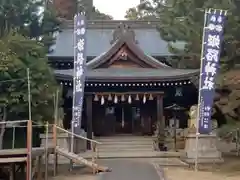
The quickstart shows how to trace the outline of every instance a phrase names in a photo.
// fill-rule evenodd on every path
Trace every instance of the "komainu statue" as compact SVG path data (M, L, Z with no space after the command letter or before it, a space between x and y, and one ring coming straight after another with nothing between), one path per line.
M189 115L190 116L189 123L189 130L192 131L196 131L196 126L197 128L196 123L198 121L196 121L198 110L198 105L194 105L190 108Z

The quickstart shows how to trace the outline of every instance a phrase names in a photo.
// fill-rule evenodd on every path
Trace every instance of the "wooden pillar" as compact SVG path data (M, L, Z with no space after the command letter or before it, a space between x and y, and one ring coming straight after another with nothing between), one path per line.
M38 163L37 167L38 165L37 169L38 167L37 174L37 180L41 180L42 178L42 157L40 156L38 156Z
M86 98L86 104L87 120L87 138L91 139L93 138L92 135L93 130L92 125L92 95L88 95ZM91 149L91 145L90 142L87 142L87 148L90 149Z
M58 156L56 148L57 148L57 138L58 140L57 131L57 124L54 124L53 127L53 137L54 151L54 173L53 173L55 177L57 173L57 170L58 166L57 168L58 162Z
M9 179L11 180L15 180L16 179L15 174L16 176L15 164L13 163L11 163L10 168L10 175Z
M164 138L165 131L164 133L165 125L165 121L163 117L163 97L161 95L157 95L157 120L159 124L160 127L159 128L158 136L160 137L159 142L158 140L159 146L159 147L161 151L164 150L164 144L165 136Z
M161 125L161 127L166 125L165 124L163 117L163 99L161 95L157 95L157 122L158 120Z
M26 179L27 180L31 180L32 178L32 121L30 120L28 120L27 127L27 167L26 174L27 172Z

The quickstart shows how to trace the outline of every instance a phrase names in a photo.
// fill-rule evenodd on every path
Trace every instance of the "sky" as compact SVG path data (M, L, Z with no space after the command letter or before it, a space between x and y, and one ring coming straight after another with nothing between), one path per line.
M93 0L94 6L101 12L110 15L116 20L123 20L126 12L129 8L136 6L140 3L140 0Z

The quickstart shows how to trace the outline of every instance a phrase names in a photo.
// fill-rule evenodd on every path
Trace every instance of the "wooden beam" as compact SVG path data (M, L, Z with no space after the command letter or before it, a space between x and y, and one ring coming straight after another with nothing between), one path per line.
M153 92L149 91L146 91L142 92L85 92L86 95L92 95L90 94L95 95L95 94L100 95L107 95L112 94L116 95L114 94L119 95L138 95L136 94L141 95L145 95L150 94L154 95L158 96L156 95L162 95L160 96L164 95L164 92L163 91Z
M6 158L0 158L0 164L15 163L26 162L27 160L27 158L25 157L10 157Z

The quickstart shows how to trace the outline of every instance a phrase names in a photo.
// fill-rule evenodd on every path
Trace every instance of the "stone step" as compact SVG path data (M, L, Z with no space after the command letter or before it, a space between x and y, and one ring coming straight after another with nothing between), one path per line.
M161 158L159 157L166 158L171 158L176 157L174 158L179 157L184 153L178 152L166 152L148 151L125 151L119 152L121 151L117 151L113 152L100 152L98 153L99 157L99 159L116 158ZM86 153L81 154L82 156L83 157L88 158L92 158L92 154L88 152Z
M96 148L101 149L110 149L108 150L115 149L134 149L138 150L143 149L153 149L153 146L101 146Z
M110 143L115 142L152 142L152 139L99 139L101 140L96 140L104 143L107 143L112 142Z
M96 146L99 148L126 148L130 147L131 149L131 147L136 148L142 148L151 147L154 145L150 144L103 144Z
M96 138L97 141L104 142L110 142L121 141L125 142L134 141L138 141L143 142L148 141L152 141L152 138L137 138L131 137L127 138L126 137L122 138Z
M151 145L154 143L150 142L138 142L135 141L131 142L100 142L103 144L99 144L99 146L103 146L116 145L126 145L130 146L137 145Z
M114 148L112 149L98 149L99 152L107 152L111 153L112 152L137 152L135 151L142 152L148 152L153 151L153 148L139 148L141 149L133 148Z

